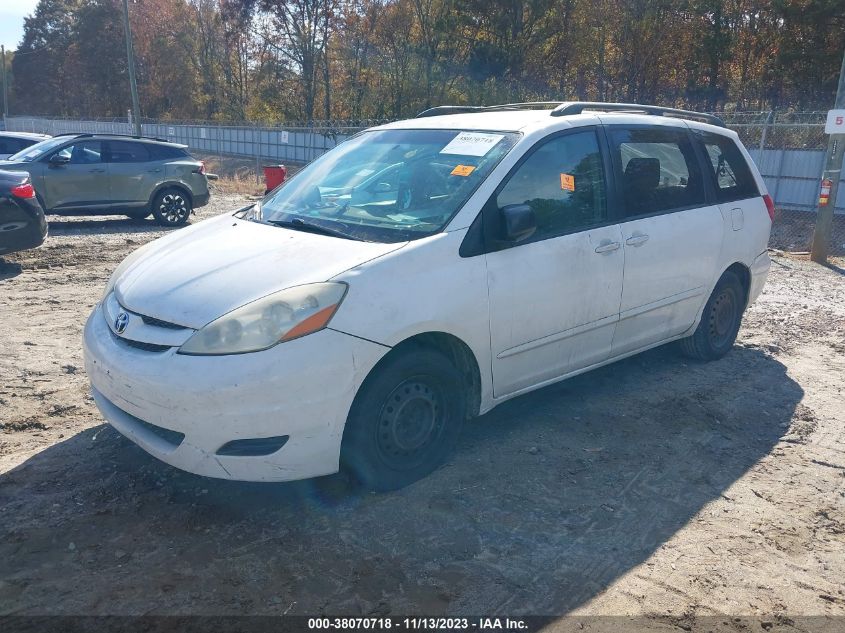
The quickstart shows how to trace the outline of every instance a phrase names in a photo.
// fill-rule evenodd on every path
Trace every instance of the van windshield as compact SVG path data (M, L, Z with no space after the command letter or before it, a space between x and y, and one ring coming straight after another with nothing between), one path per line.
M417 239L440 231L520 137L517 133L449 130L383 130L364 132L342 143L310 164L261 203L261 218L265 222L298 228L325 229L354 239L381 242L395 242Z

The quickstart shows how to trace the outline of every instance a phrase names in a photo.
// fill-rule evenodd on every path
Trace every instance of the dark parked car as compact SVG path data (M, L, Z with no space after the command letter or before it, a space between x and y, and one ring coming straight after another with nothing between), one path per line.
M13 252L36 247L42 244L47 234L47 225L42 207L37 200L35 191L28 173L0 171L0 256Z
M19 152L24 149L49 138L49 135L21 132L0 131L0 159L6 159L10 156Z
M123 214L139 219L153 215L160 225L177 226L186 222L194 208L207 204L210 196L204 163L192 157L185 146L153 138L104 134L62 134L38 143L0 162L0 170L28 171L37 190L39 199L46 213L70 215L89 214Z

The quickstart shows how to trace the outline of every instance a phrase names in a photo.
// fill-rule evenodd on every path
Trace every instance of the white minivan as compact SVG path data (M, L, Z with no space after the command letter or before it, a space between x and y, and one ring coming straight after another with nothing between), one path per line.
M676 339L685 353L703 360L718 359L732 348L744 310L761 292L770 264L767 247L774 207L758 172L741 142L714 117L652 106L569 102L485 107L443 107L359 133L320 157L258 204L199 223L143 246L119 265L84 329L86 368L98 408L116 429L163 462L200 475L238 480L281 481L331 474L343 468L369 489L399 488L431 472L446 458L467 418L485 413L507 399Z

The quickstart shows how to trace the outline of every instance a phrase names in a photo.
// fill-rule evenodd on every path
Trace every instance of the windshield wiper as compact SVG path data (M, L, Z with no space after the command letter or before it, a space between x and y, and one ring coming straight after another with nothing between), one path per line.
M300 218L295 218L291 220L267 220L269 223L280 226L317 233L330 236L357 241L364 241L359 238L339 230L308 222Z

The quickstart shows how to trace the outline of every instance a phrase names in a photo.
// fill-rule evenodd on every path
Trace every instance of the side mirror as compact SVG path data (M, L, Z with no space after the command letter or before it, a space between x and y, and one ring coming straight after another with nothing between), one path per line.
M57 153L50 157L49 162L48 160L50 166L61 166L66 164L70 162L70 158Z
M536 219L533 209L527 204L514 204L503 206L500 211L503 223L503 239L508 242L520 242L532 236L535 232L537 228Z

